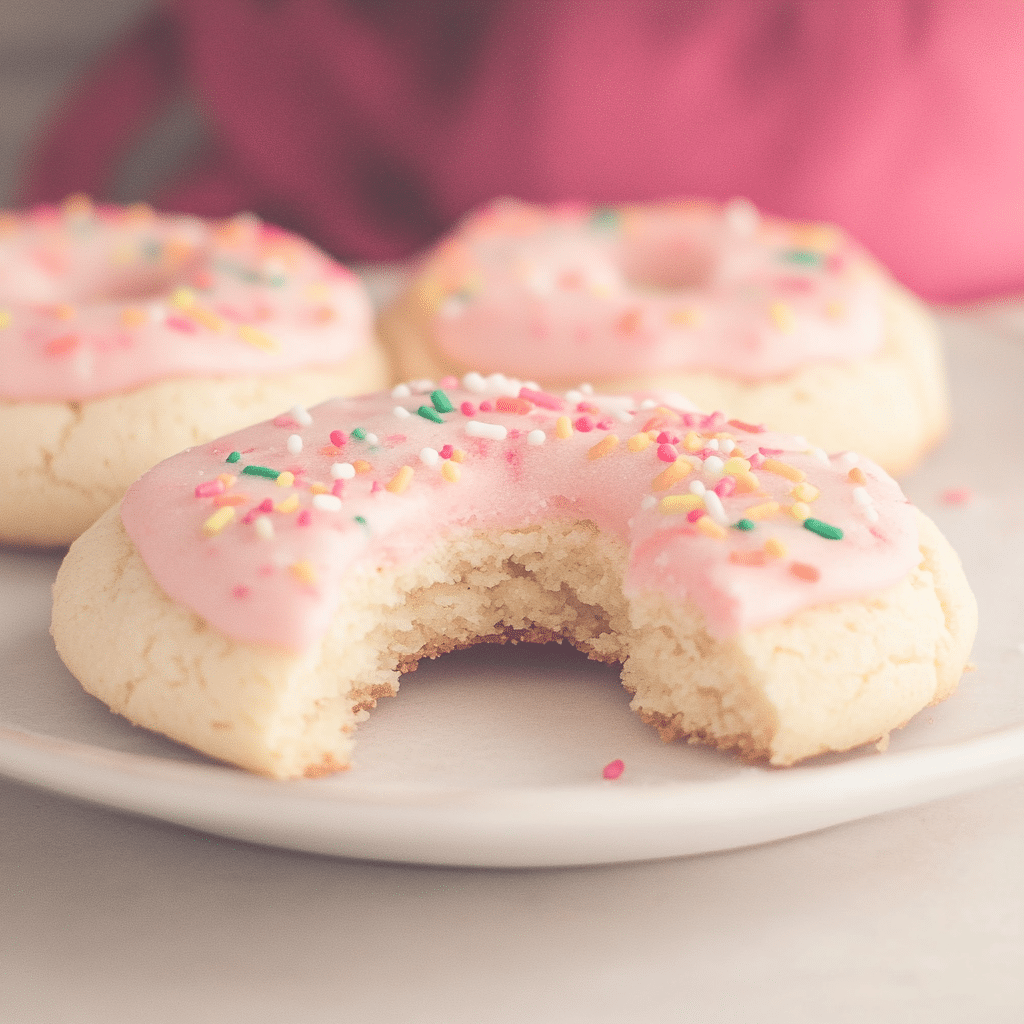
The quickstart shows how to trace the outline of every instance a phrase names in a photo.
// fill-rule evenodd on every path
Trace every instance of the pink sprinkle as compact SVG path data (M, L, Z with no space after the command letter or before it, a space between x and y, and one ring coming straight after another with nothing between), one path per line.
M514 440L520 437L522 432L520 430L513 428L509 428L507 436L510 440Z
M943 504L956 506L969 504L973 499L973 491L968 487L956 487L949 488L942 492L940 499Z
M183 333L193 334L197 332L198 328L194 322L176 314L171 314L166 317L166 323L168 327Z
M678 458L678 452L674 445L667 443L662 443L658 445L657 453L658 457L662 462L672 463L676 462Z
M702 425L702 429L711 430L718 430L725 425L725 415L720 411L715 411L706 417Z
M592 403L584 401L582 401L577 404L576 411L583 413L589 413L596 414L600 412L599 408Z
M244 525L250 525L254 521L258 514L258 509L252 509L242 517L241 522Z
M439 454L441 458L447 460L451 458L454 453L454 447L450 444L445 444L440 451Z
M329 435L331 443L336 447L341 448L346 444L348 438L341 430L332 430Z
M311 524L312 520L311 512L307 509L303 509L298 515L296 520L298 527L307 527Z
M341 478L334 481L331 492L335 497L342 497L344 489L344 482Z
M529 400L539 407L556 411L562 411L565 407L565 403L562 399L545 392L522 387L519 393L519 397Z
M766 458L775 458L785 453L784 450L764 447L759 447L758 452Z
M720 450L707 447L700 450L697 454L701 460L705 460L712 456L721 457L721 453Z
M694 509L687 513L686 517L689 522L693 523L706 515L706 511L703 509Z
M625 766L621 759L616 759L604 766L602 774L604 779L609 780L613 780L617 779L623 774Z
M476 407L468 401L463 401L460 406L460 410L465 416L470 417L474 416L476 413Z
M585 415L578 418L574 423L575 429L583 433L591 432L595 426L595 421L589 416Z
M451 389L456 388L460 385L457 377L449 375L442 378L439 382L440 389Z
M258 513L267 514L273 511L273 501L269 498L262 501L256 510Z
M226 489L223 481L219 479L215 480L209 481L197 485L194 493L196 498L200 498L211 497L223 493Z
M736 482L734 477L727 475L722 477L714 487L714 492L721 498L725 498L730 496L735 492Z
M489 412L493 411L494 406L491 401L486 399L480 402L479 410L483 412Z
M663 430L656 438L657 443L662 444L668 444L675 445L679 443L679 439L678 436L671 434Z
M372 482L370 494L374 494L378 493L384 489L377 479Z
M606 431L611 429L614 424L614 420L610 417L605 417L597 421L596 425L597 429Z
M294 428L298 426L298 424L290 414L286 413L278 416L272 421L274 426L285 428Z
M762 467L766 457L759 452L755 453L752 453L748 461L750 462L751 468L756 469Z
M699 414L687 412L682 415L682 421L684 426L689 427L696 427L702 418Z
M243 599L249 596L250 592L250 587L240 584L232 588L232 596L237 599Z

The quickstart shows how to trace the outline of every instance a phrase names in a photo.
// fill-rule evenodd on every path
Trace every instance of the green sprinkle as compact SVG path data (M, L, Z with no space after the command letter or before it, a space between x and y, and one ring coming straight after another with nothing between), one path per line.
M263 477L276 480L280 476L280 472L269 467L254 465L247 465L241 471L243 475L251 475Z
M147 240L142 243L141 248L143 256L149 260L157 260L161 256L163 249L163 244L155 240Z
M227 457L225 461L228 463L237 463L241 457L241 453L238 451L232 451Z
M844 534L842 529L812 517L803 520L803 526L812 532L826 539L839 540L843 539Z
M443 423L445 422L435 409L429 406L422 405L417 409L417 413L422 417L437 423Z
M745 531L749 531L755 529L755 522L746 518L742 518L733 524L733 528Z
M439 413L449 413L454 412L454 407L446 394L443 390L435 390L430 393L430 398L434 408Z
M783 254L783 260L789 263L807 266L819 266L822 262L822 256L818 253L805 250L792 250Z
M359 440L364 440L366 437L366 433L365 429L360 427L355 427L351 432L350 436Z
M619 224L619 214L614 208L608 207L598 207L593 212L590 219L591 226L597 229L612 230L616 229Z
M354 516L354 520L362 526L365 527L367 526L367 520L361 515Z

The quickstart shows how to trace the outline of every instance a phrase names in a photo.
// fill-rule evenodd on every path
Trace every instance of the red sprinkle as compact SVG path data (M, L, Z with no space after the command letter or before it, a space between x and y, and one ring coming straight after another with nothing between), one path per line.
M468 417L473 417L476 413L476 407L468 401L463 401L460 406L460 410L462 414Z
M332 430L329 436L331 442L335 447L340 448L346 444L348 438L341 430Z
M243 599L249 596L250 589L247 585L239 584L232 588L232 596L237 599Z
M545 392L522 387L518 396L531 402L535 405L549 410L560 411L564 409L566 403L562 399Z
M732 419L728 421L729 425L749 433L761 433L766 431L765 426L760 424L756 425L747 423L736 419Z
M298 527L308 527L312 521L312 516L310 510L304 508L298 515L296 520Z
M532 403L522 398L500 397L496 400L496 411L520 414L524 415L530 412L533 407Z
M759 452L751 454L748 460L750 463L752 469L756 469L761 467L765 460L765 456Z
M226 489L223 480L217 479L218 480L208 481L197 485L194 492L195 498L200 498L211 497L223 493Z
M668 463L673 463L677 461L678 457L678 452L674 445L669 443L662 443L658 445L657 453L659 460Z
M972 501L974 496L972 490L968 487L955 487L944 490L940 497L942 503L948 505L964 505L968 504Z
M707 514L705 510L697 508L690 511L686 517L689 522L694 523Z
M440 451L439 454L441 458L446 460L450 459L454 453L454 447L450 444L445 444Z
M595 421L589 416L585 415L578 418L574 424L575 429L582 433L591 432L595 426Z
M335 496L339 498L343 496L344 486L344 482L341 478L334 481L331 492Z
M494 407L493 403L489 400L485 400L481 401L479 408L481 412L489 412L493 411Z
M721 498L725 498L730 496L734 493L736 486L736 482L734 477L727 475L722 477L714 487L714 492Z
M607 780L613 780L617 779L623 774L625 767L624 762L620 759L616 759L604 766L602 773L603 778Z

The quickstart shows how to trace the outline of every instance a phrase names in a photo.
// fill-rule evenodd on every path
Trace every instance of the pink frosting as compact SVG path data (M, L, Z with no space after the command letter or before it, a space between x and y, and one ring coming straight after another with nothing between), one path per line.
M548 380L573 380L584 365L596 380L665 371L712 370L749 381L777 377L811 363L849 360L875 353L883 338L880 274L866 255L834 227L762 218L751 204L740 199L724 206L689 201L614 208L567 207L543 208L505 199L473 215L429 255L419 282L419 294L432 311L431 330L438 349L463 364Z
M80 199L20 215L0 214L0 397L12 400L80 400L121 392L153 381L173 377L256 375L342 362L371 341L371 311L360 280L305 241L244 214L223 222L207 222L187 216L156 215L146 207L97 209Z
M830 457L800 439L697 411L676 396L600 396L582 391L553 396L504 376L469 374L460 385L455 379L399 386L393 393L328 401L183 452L152 469L129 489L121 508L121 520L162 590L232 638L301 651L322 638L338 609L340 583L348 573L413 560L455 528L516 528L552 518L590 520L628 544L627 593L659 591L702 608L710 631L721 636L780 620L808 606L869 594L900 580L919 560L915 515L896 483L875 465L851 453Z

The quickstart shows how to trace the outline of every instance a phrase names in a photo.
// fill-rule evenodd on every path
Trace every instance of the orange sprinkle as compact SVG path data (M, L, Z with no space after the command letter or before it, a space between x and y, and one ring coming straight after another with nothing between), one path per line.
M53 307L52 312L55 318L62 321L68 321L74 318L76 314L76 310L74 306L67 303L60 303Z
M745 509L742 517L753 520L762 520L776 515L780 510L780 503L773 501L768 501Z
M751 551L732 551L729 557L729 561L734 564L756 567L761 567L767 564L768 557L764 551L760 550L753 550Z
M315 495L320 494L329 493L331 489L321 482L314 482L310 484L310 492Z
M290 564L289 569L293 576L301 583L308 585L312 585L316 583L316 573L311 563L307 559Z
M806 563L794 562L788 567L791 574L801 579L811 582L817 582L820 578L820 571L815 567Z
M702 508L704 504L702 497L692 494L685 494L681 495L670 495L662 498L659 504L661 511L668 513L686 513L698 508Z
M588 451L588 460L595 460L609 454L616 448L619 443L619 439L617 435L613 434L608 434L600 441L591 447Z
M758 491L760 484L755 474L748 472L740 472L733 475L736 482L736 494L752 493Z
M220 508L215 512L203 523L202 530L205 535L211 537L221 532L232 520L235 514L234 508L230 506Z
M862 470L858 467L853 467L848 474L848 479L855 484L862 485L866 483L866 477Z
M671 312L668 318L671 323L678 326L687 327L696 327L701 321L701 316L700 311L694 308L681 308Z
M466 454L464 450L456 449L452 453L450 461L457 463L463 463Z
M690 463L684 459L680 459L671 464L654 478L651 485L653 490L658 491L667 490L691 473L692 467Z
M277 343L264 332L249 325L242 324L237 329L238 335L242 340L251 345L262 350L270 352L277 351L279 347Z
M235 506L241 505L246 503L250 500L247 495L238 493L232 494L222 494L214 496L213 500L213 504L218 507Z
M441 470L441 474L444 479L449 482L454 483L459 481L461 474L461 467L450 460L446 460L442 465Z
M366 461L361 459L357 459L352 464L357 474L364 474L370 472L372 468L371 464Z
M321 305L314 308L312 315L314 322L323 324L331 322L336 318L337 314L334 308L327 305Z
M319 453L332 458L336 456L340 453L341 449L333 445L325 445L319 449Z
M561 439L567 439L572 435L573 430L570 418L564 415L558 418L556 422L555 432L557 437Z
M627 446L631 452L638 452L647 448L653 440L648 432L641 432L633 435L627 440Z
M533 408L533 403L523 398L502 396L497 398L495 402L495 407L498 411L519 414L528 414Z
M414 472L413 468L407 465L403 465L385 487L390 492L396 494L402 494L407 488L412 479Z
M806 474L800 469L782 461L772 458L768 458L761 464L760 468L784 477L796 483L802 482L805 478Z
M765 553L770 557L775 558L781 558L785 556L787 551L786 547L781 541L776 538L769 538L763 545Z
M727 535L727 530L709 517L705 515L698 519L696 525L699 532L713 539L723 540Z
M80 340L78 336L74 334L67 334L52 339L44 345L46 354L54 356L60 356L68 354L79 346Z
M795 323L795 318L791 307L787 304L783 302L775 302L770 305L768 314L772 322L778 330L788 333L793 330Z
M213 331L223 331L226 325L224 320L211 311L202 307L196 306L189 310L189 315L195 320L202 325Z
M145 310L135 307L127 307L122 310L120 314L120 318L123 325L128 328L136 328L145 324L148 319L148 315Z

